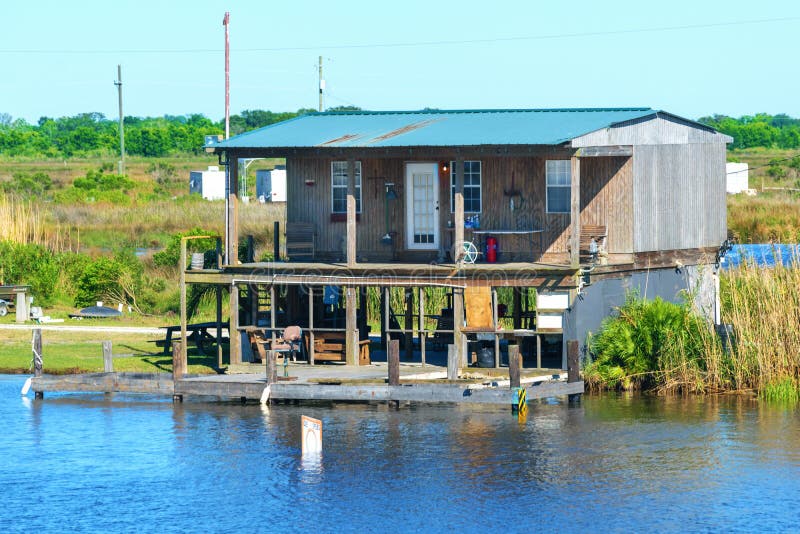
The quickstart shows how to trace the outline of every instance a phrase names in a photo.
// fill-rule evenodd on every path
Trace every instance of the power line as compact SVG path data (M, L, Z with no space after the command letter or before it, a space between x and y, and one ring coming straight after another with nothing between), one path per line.
M553 34L475 39L427 41L382 43L374 43L277 47L233 49L236 53L324 50L345 49L394 48L496 43L594 37L645 33L705 29L782 22L799 21L800 16L775 18L746 20L699 24L588 32ZM78 49L71 50L57 49L0 49L1 54L66 54L70 55L91 54L156 54L171 53L184 54L223 53L218 49L195 48L191 49L128 49L100 50Z
M766 167L770 167L778 163L785 161L793 160L799 158L800 158L800 154L792 156L775 160L771 160L769 163L753 167L749 167L749 165L747 169L738 170L738 171L727 172L726 175L730 175L757 169Z

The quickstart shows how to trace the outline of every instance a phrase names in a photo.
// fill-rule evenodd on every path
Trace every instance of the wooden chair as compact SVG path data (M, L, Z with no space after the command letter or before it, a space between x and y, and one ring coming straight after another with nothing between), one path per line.
M302 260L310 261L314 259L315 253L315 229L313 223L301 222L291 222L286 224L286 252L289 259L293 261Z

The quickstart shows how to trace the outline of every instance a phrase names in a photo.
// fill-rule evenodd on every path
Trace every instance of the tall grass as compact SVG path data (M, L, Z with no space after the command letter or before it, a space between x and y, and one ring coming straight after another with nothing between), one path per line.
M54 251L64 251L65 239L58 224L49 224L46 217L42 213L39 206L28 201L19 200L15 197L7 195L0 195L0 221L4 221L0 225L0 241L4 241L19 244L35 244L44 246Z
M787 193L769 193L751 197L740 195L733 195L728 198L728 227L741 243L762 243L771 242L794 243L800 242L800 202L796 195Z

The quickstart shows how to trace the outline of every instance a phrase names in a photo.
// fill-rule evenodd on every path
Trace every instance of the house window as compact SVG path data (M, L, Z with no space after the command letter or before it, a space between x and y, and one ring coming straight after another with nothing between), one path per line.
M347 205L348 161L333 161L331 166L332 186L332 213L347 213ZM355 161L355 188L356 212L361 214L361 161Z
M569 213L571 210L571 160L546 160L546 182L547 190L546 195L547 213Z
M464 213L481 213L481 161L464 161ZM451 203L451 212L455 212L456 172L456 162L450 162L451 174L451 193L450 197Z

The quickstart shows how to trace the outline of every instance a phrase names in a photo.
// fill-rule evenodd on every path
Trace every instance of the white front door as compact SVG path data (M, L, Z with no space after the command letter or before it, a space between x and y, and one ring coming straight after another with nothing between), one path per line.
M406 209L407 249L434 250L439 249L439 206L438 163L409 163L406 167L406 179L405 183L406 197Z

